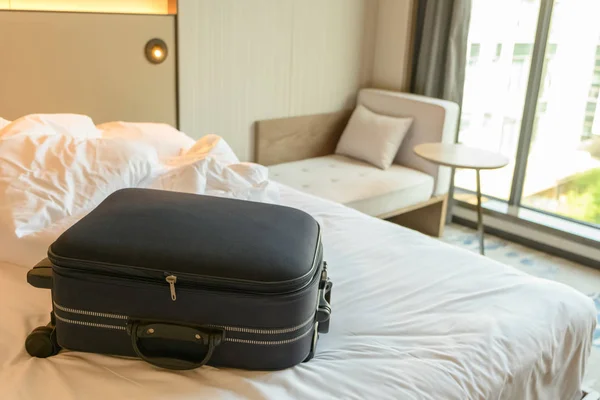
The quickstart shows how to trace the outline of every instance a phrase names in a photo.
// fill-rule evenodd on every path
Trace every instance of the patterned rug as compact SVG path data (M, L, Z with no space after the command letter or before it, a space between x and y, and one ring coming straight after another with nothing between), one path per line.
M582 292L592 298L596 306L598 323L594 336L592 351L587 366L584 385L600 392L600 271L513 243L487 234L485 240L485 248L486 256L535 276L564 283ZM467 249L474 252L479 252L478 238L474 230L455 224L446 226L442 241Z

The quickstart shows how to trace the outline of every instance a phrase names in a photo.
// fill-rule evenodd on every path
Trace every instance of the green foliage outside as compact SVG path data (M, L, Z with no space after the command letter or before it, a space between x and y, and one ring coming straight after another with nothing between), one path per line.
M595 169L581 174L576 177L562 187L561 192L565 194L566 198L568 212L557 212L568 217L596 224L600 224L600 169Z

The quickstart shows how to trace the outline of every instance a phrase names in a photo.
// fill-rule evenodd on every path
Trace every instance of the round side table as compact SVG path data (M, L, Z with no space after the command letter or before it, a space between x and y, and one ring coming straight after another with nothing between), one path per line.
M477 205L477 230L479 237L480 254L484 255L484 232L481 201L480 170L485 169L496 169L501 168L507 165L509 160L500 154L459 144L435 143L426 143L415 146L414 151L417 155L429 161L443 166L447 166L453 168L474 169L476 171Z

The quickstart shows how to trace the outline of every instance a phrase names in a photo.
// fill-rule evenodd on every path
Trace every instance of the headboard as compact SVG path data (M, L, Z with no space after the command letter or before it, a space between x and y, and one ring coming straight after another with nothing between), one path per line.
M176 70L175 15L134 15L56 12L0 11L0 47L2 51L0 71L0 117L11 120L30 113L75 113L89 115L96 124L113 120L163 122L173 125L177 124L176 95ZM155 37L163 39L168 47L168 58L161 64L152 64L145 59L144 49L146 42Z
M271 165L327 155L334 153L338 141L350 117L352 110L344 110L332 113L256 121L255 132L255 151L254 158L255 162L265 165Z

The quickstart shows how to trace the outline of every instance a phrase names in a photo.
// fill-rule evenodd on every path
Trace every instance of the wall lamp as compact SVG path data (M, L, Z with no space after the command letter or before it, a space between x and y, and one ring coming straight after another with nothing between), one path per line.
M154 64L159 64L163 62L167 57L168 53L168 49L166 44L163 40L158 38L155 38L148 41L145 47L145 54L148 61Z

